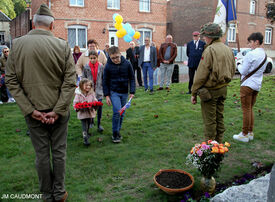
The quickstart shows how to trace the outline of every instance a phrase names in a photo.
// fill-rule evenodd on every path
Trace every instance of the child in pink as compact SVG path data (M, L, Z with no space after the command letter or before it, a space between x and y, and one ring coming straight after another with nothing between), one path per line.
M74 107L76 105L74 104L80 103L87 102L87 103L95 101L97 101L95 93L92 86L92 82L89 80L85 78L84 78L80 81L79 86L80 87L76 89L75 96L73 103ZM91 118L94 118L96 115L96 110L93 108L86 108L84 109L76 109L77 113L77 118L81 120L82 125L83 143L85 146L89 146L90 145L89 138L92 135L88 133L90 124L91 124Z

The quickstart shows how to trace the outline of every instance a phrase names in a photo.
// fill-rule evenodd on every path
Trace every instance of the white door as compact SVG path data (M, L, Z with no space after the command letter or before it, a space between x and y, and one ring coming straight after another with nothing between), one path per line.
M109 30L109 41L110 47L113 46L117 46L118 48L118 37L116 35L116 31L114 30Z

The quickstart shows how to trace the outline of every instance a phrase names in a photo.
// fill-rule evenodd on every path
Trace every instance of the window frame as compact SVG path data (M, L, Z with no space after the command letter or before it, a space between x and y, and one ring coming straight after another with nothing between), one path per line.
M85 5L85 0L81 0L83 1L83 5L78 4L78 0L75 0L76 3L75 4L71 4L71 0L69 0L69 6L76 7L84 7Z
M265 30L265 35L264 44L271 45L272 43L272 34L273 28L270 27L266 27Z
M227 34L228 32L227 36L227 40L228 42L232 42L232 43L236 42L236 24L232 23L229 23L228 31Z
M120 10L120 2L121 4L120 0L107 0L107 9L118 10ZM112 3L112 7L108 7L108 2L111 1ZM115 3L115 1L118 1L117 5L118 3L118 7L114 7Z
M153 30L149 28L140 28L136 30L139 31L142 36L142 37L141 36L139 40L138 38L138 41L140 45L140 46L145 44L144 39L145 39L144 34L146 31L149 32L150 32L150 42L152 42L152 40ZM143 40L141 43L140 39L142 38Z
M80 47L81 50L83 50L87 49L87 33L88 35L87 30L88 30L87 26L81 25L72 25L68 26L67 30L68 42L70 45L69 40L69 29L76 29L76 34L75 38L76 37L75 41L76 41L75 45L78 46L79 46L78 37L78 30L81 29L85 29L85 40L84 47ZM71 47L72 49L75 47Z
M250 8L249 12L251 15L255 15L256 11L256 1L255 0L251 0L250 3Z
M139 12L147 12L147 13L151 12L151 0L139 0ZM149 3L148 8L148 10L144 10L145 5L144 7L145 3ZM141 6L142 5L144 6Z
M0 31L0 42L3 43L5 43L5 31ZM2 39L3 37L3 40L1 40Z

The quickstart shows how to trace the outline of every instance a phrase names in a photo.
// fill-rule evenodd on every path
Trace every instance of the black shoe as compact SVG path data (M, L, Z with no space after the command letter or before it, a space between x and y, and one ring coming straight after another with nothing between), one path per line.
M104 130L104 129L100 124L98 127L98 132L102 133Z
M163 87L160 87L156 90L163 90Z
M27 137L28 136L30 136L30 131L28 129L26 132Z
M191 94L191 91L189 91L185 94Z
M92 133L88 133L88 137L89 139L92 135Z
M151 89L149 94L152 95L154 94L154 91L152 90Z
M119 143L120 142L119 133L120 132L114 132L112 138L112 142L115 143Z
M83 137L83 143L85 146L89 146L90 144L88 134L87 132L84 132L82 133Z
M116 142L116 143L120 143L122 138L123 137L117 137Z
M83 143L85 146L89 146L90 144L88 137L87 136L83 138Z

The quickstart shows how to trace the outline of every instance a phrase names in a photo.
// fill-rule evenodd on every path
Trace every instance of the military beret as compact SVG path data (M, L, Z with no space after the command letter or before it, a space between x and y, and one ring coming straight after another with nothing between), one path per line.
M37 11L36 14L39 15L43 15L50 16L54 18L53 14L49 8L46 4L41 4L41 5Z
M191 34L194 36L197 36L201 34L197 31L195 31Z
M201 35L206 36L210 38L218 38L222 37L223 33L221 28L218 24L211 22L210 22L206 24L202 26L201 25L201 29L200 31Z

